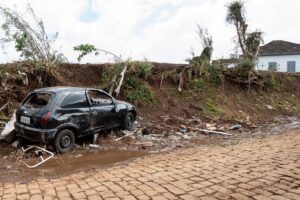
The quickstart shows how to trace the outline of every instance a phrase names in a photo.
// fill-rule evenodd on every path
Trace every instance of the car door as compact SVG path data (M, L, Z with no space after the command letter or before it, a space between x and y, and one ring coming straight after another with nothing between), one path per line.
M115 106L112 97L111 97L107 94L101 91L97 90L88 90L87 93L90 102L91 124L93 130L95 131L99 131L113 126L115 122L114 118L115 112Z

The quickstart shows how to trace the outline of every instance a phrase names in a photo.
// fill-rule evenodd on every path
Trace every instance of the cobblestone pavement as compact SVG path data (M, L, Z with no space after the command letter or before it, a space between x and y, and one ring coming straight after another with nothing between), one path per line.
M234 145L223 147L219 146L201 147L175 151L168 153L148 156L131 162L125 165L114 166L109 168L77 173L69 176L49 179L45 178L40 178L28 183L0 183L0 196L4 199L106 199L184 199L190 200L195 199L296 199L300 199L300 130L294 132L269 137L262 139L253 139Z

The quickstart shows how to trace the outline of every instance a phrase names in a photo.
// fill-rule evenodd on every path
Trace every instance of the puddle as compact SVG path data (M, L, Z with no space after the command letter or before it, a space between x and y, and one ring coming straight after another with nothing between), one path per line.
M0 169L1 176L0 177L0 182L8 182L17 181L26 182L38 177L57 177L70 174L76 173L77 171L97 169L107 167L113 165L120 164L124 164L136 158L144 156L148 154L146 151L139 151L117 150L81 150L79 151L75 151L61 155L57 155L49 161L34 169L30 169L23 165L18 163L18 166L13 166L9 169L3 170L3 168ZM30 163L33 161L27 158L25 163Z

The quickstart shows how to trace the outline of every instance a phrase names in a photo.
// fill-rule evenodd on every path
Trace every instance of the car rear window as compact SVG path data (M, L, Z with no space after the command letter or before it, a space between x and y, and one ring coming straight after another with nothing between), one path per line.
M51 104L53 97L53 95L48 93L32 93L27 99L23 105L26 107L37 108L43 108L49 106Z

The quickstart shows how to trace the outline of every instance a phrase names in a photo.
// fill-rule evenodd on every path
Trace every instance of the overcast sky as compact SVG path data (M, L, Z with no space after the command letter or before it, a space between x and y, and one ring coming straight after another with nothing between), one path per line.
M60 50L66 55L70 62L76 62L77 53L73 51L73 47L82 43L90 43L95 45L99 48L105 49L120 55L125 58L130 57L135 60L146 58L152 61L178 63L183 63L190 55L191 47L197 55L201 53L202 48L196 33L196 23L206 28L213 37L214 47L213 58L227 57L234 52L234 46L233 39L236 33L234 27L225 23L226 10L225 5L231 1L225 0L26 0L0 0L0 6L13 8L24 14L26 19L26 4L30 3L38 17L44 21L47 30L51 33L59 32L59 36L55 44L55 48ZM300 0L247 0L246 4L249 29L253 31L257 29L263 30L265 43L275 40L286 40L300 44L300 17L299 12ZM10 46L5 54L0 51L0 62L9 62L19 60L18 54ZM97 57L89 56L84 58L82 62L105 62L107 58L103 56Z

